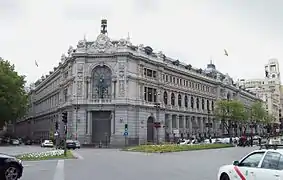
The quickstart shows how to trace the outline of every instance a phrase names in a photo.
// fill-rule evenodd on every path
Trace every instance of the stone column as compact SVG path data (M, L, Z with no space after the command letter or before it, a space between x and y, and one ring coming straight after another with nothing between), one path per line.
M203 117L198 117L198 120L200 124L200 133L202 133L203 135L204 131L204 121Z
M197 110L197 98L195 97L193 97L194 101L194 108L193 109Z
M186 129L186 116L182 116L183 124L183 128Z
M114 124L115 122L115 114L112 110L111 115L111 134L108 136L110 136L115 133L115 128L114 130L115 126Z
M91 135L92 133L92 111L88 111L87 114L87 125L88 123L87 130L87 135Z
M180 121L179 115L176 115L176 129L179 129L179 119Z
M188 124L188 126L190 135L191 137L193 133L192 130L193 130L192 125L192 121L191 116L187 116Z
M168 123L169 133L172 134L172 114L168 114Z

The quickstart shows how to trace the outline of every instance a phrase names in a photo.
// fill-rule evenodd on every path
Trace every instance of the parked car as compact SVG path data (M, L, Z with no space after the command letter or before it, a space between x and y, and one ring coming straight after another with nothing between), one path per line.
M52 141L50 140L44 140L42 144L41 142L41 147L54 147L54 145Z
M76 142L72 140L68 140L67 139L66 144L67 149L76 149Z
M25 143L25 145L32 145L32 140L26 140Z
M10 141L12 145L20 145L20 141L17 139L11 139L11 141Z
M81 146L79 141L77 140L74 141L76 145L77 150L78 148L79 150Z
M3 180L17 180L20 178L21 178L23 171L22 161L12 156L7 155L3 154L0 154L0 179Z

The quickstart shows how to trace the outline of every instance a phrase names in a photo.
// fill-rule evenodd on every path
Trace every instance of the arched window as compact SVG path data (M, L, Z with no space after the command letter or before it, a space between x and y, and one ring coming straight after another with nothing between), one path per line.
M171 93L171 105L174 106L175 106L175 94L173 93Z
M195 98L191 97L191 108L194 108L194 99Z
M163 95L164 104L167 105L168 101L168 96L166 90Z
M185 97L184 101L186 101L184 103L186 104L184 104L187 109L188 105L188 98L186 94Z
M196 100L196 107L198 110L200 106L200 102L198 97Z
M181 108L182 104L182 98L180 93L178 96L178 106L180 106Z
M202 99L202 110L206 109L205 108L205 101L206 100Z
M111 97L111 90L112 76L111 69L108 67L104 65L102 66L98 66L93 69L92 74L92 94L93 98L100 98L102 99Z

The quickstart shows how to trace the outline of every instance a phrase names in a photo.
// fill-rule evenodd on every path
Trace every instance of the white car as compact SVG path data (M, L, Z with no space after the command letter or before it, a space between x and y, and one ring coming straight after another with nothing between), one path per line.
M234 161L233 164L220 167L218 174L218 180L278 180L283 179L283 149L269 149L275 145L269 145L267 149L256 150L250 153L240 160L238 161Z
M41 142L41 147L54 147L54 145L52 141L50 140L44 140L42 144Z
M12 139L11 141L12 145L20 145L20 141L17 139Z

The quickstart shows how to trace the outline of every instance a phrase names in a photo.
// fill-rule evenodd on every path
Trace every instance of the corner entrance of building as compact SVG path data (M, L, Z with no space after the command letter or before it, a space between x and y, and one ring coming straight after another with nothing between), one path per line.
M110 137L111 133L111 111L93 111L92 114L92 143L97 144L101 143L106 144L106 143L109 144Z
M154 141L154 119L151 115L147 120L147 142L149 142L153 143Z

